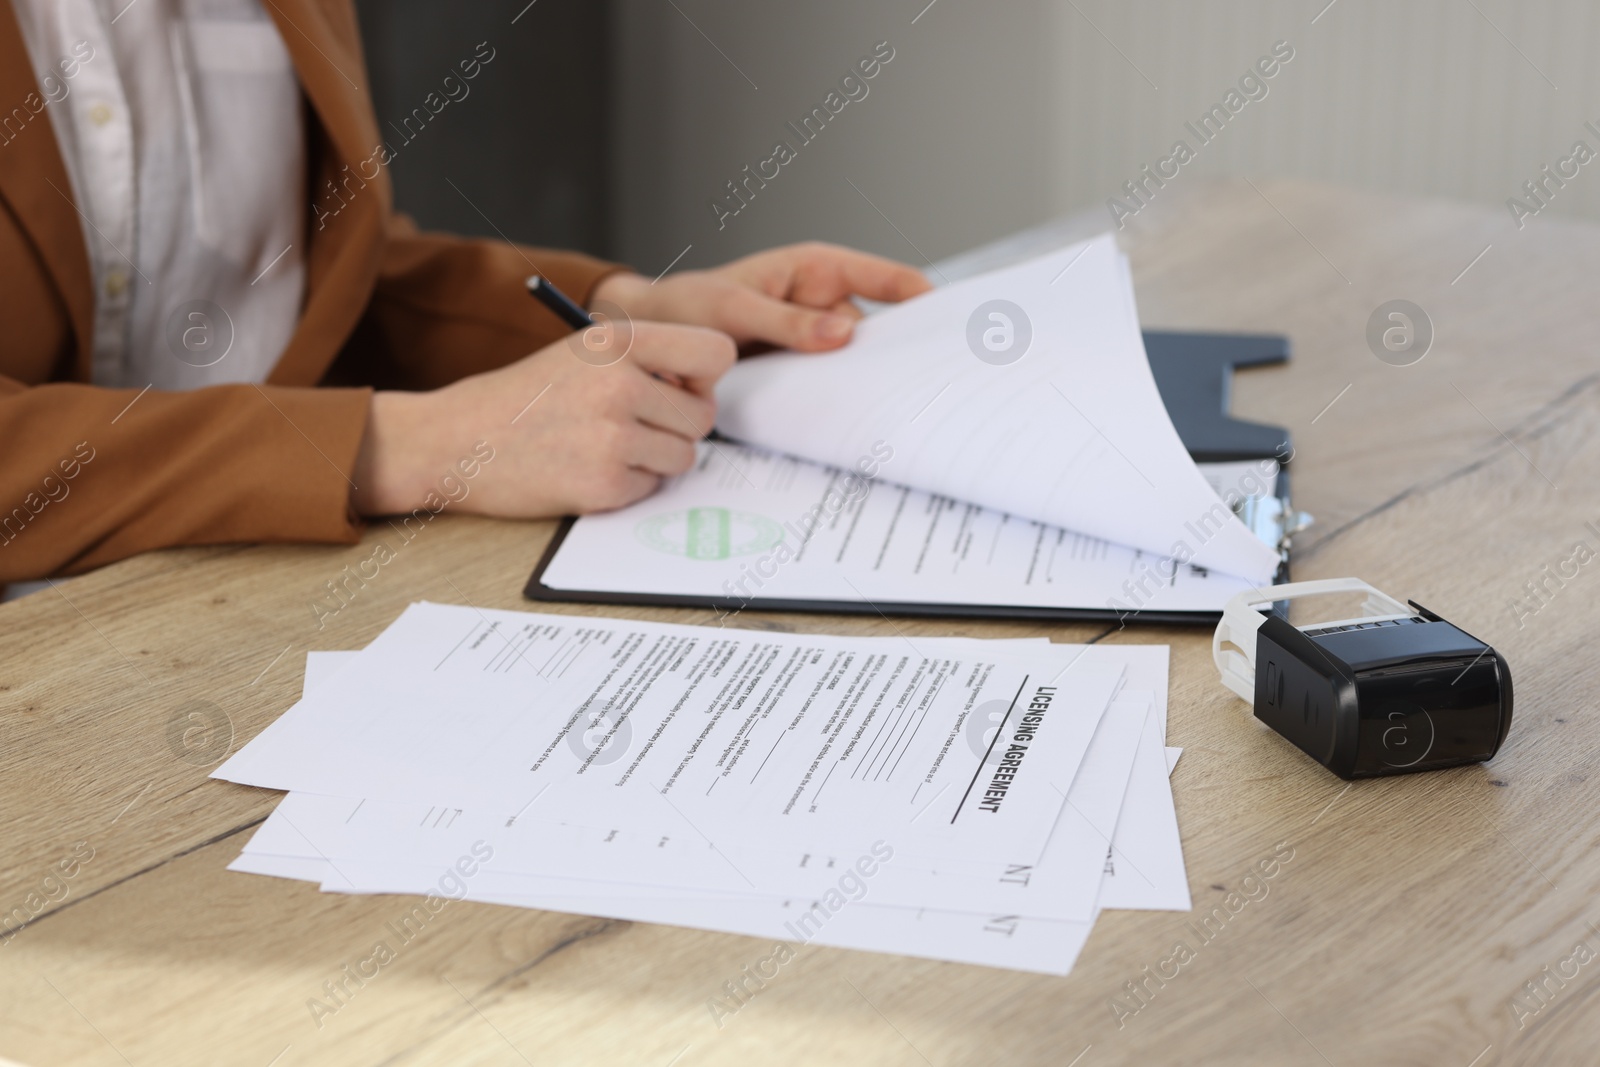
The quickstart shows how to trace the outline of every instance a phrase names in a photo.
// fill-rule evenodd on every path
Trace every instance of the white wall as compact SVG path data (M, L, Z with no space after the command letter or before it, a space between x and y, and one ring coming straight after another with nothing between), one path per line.
M1600 4L1578 0L1334 0L1166 0L938 0L927 10L925 0L619 0L615 12L615 248L640 269L658 271L692 242L682 265L704 265L778 242L818 236L913 260L940 257L1051 216L1103 204L1143 167L1166 155L1185 130L1279 40L1290 42L1296 55L1175 180L1203 173L1290 176L1476 201L1498 208L1581 138L1600 153L1600 136L1583 128L1589 118L1600 128L1600 76L1591 57L1600 43ZM769 157L774 140L798 141L784 126L817 105L851 65L879 40L890 41L896 56L871 83L868 98L851 104L722 230L709 204L745 164ZM1555 193L1545 214L1600 218L1599 160Z
M618 4L616 189L620 200L613 246L640 269L659 270L692 241L694 248L684 264L716 262L751 249L810 236L857 244L916 261L913 245L935 258L1040 218L1051 210L1046 145L1037 135L1045 120L1046 39L1037 31L1045 16L1038 0L981 5L965 0L941 0L913 26L919 6L885 2L740 0L631 0ZM847 106L814 142L801 148L785 126L819 105L853 64L886 39L896 55L870 83L867 98ZM743 167L768 157L779 138L797 145L798 157L721 231L708 204Z

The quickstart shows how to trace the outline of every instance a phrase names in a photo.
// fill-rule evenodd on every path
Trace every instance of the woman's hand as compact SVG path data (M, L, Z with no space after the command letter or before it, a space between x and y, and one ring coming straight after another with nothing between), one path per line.
M458 484L457 465L488 454L493 460L474 465L470 491L451 503L455 511L515 518L548 517L620 507L650 494L663 478L685 472L695 460L695 443L709 432L715 420L714 383L736 360L735 346L725 334L699 327L640 322L606 332L602 346L583 344L587 331L553 344L513 364L426 393L380 392L374 394L353 477L352 504L363 515L403 514L421 506L448 475Z
M922 273L901 263L828 244L812 242L778 248L748 256L715 269L671 274L654 283L638 274L616 274L601 280L590 302L607 301L623 309L634 320L667 321L707 327L727 333L743 349L756 344L807 351L834 350L848 341L861 314L850 299L857 296L876 301L897 302L920 294L932 288Z

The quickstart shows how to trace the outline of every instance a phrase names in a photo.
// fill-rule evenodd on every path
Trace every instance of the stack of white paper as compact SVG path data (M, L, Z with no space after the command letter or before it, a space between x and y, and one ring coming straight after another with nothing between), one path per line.
M1168 649L920 637L867 638L766 632L479 609L415 603L365 651L309 655L304 698L214 773L217 778L290 791L231 869L319 882L327 892L427 894L416 921L458 898L1060 974L1070 970L1100 908L1183 909L1190 906L1164 751Z

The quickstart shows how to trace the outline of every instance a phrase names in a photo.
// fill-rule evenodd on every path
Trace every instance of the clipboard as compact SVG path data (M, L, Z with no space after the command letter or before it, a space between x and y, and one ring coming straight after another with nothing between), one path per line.
M1279 335L1160 331L1143 331L1144 345L1159 392L1182 442L1196 462L1246 461L1293 456L1290 437L1286 428L1232 418L1229 411L1235 369L1282 364L1290 359L1289 338ZM726 615L747 611L1055 621L1118 621L1119 614L1112 609L1023 605L864 601L770 598L737 599L713 596L672 595L556 589L544 584L543 577L578 518L564 517L525 586L524 597L536 602L700 608ZM1239 516L1258 536L1278 550L1280 560L1273 584L1288 582L1291 537L1305 522L1290 504L1290 470L1281 463L1274 496L1249 500ZM1125 616L1128 620L1156 624L1214 624L1221 619L1221 611L1144 610Z

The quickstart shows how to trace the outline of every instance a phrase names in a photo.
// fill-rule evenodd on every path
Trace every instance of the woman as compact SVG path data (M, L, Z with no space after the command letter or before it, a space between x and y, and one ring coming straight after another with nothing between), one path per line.
M354 542L363 516L411 512L467 457L488 454L459 510L517 518L623 506L687 467L714 418L712 387L745 344L824 350L846 343L857 315L851 297L899 301L929 287L915 269L823 244L791 246L657 282L581 255L421 233L392 209L387 150L371 106L352 5L345 0L0 0L0 508L0 583L74 573L157 547L243 541ZM577 336L524 292L524 278L538 272L585 306L605 305L608 324ZM451 76L470 81L494 55L486 44Z

